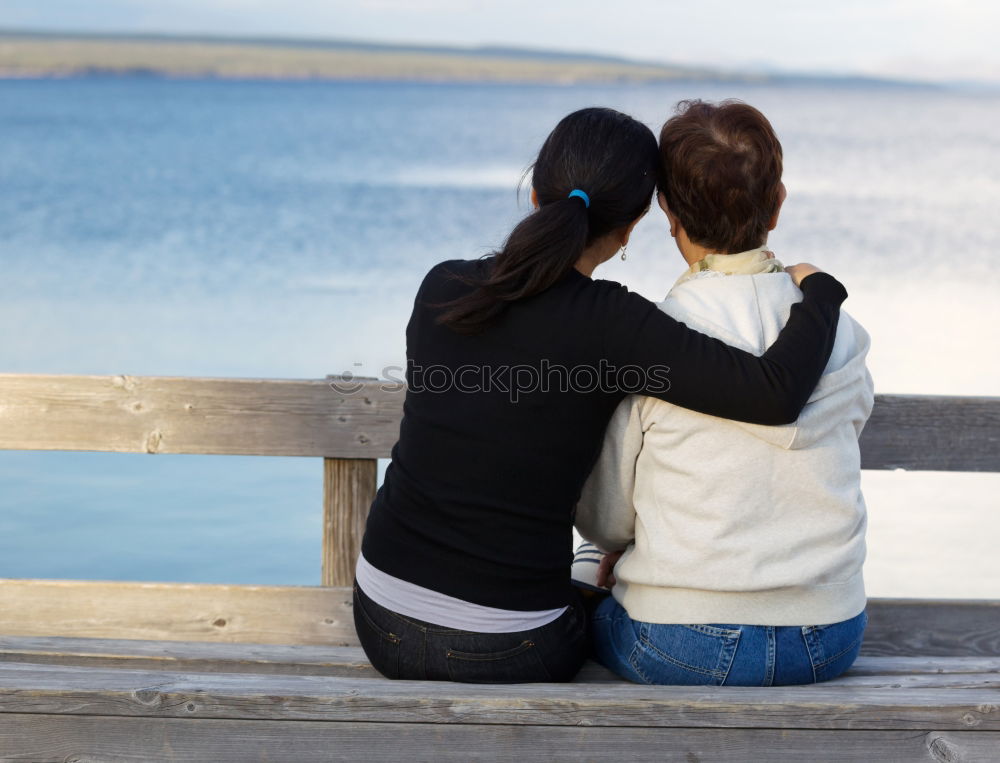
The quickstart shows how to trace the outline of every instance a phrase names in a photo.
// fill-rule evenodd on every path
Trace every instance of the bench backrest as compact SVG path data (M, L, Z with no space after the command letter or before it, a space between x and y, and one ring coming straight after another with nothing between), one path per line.
M398 434L403 402L403 386L388 381L329 378L321 380L223 379L211 378L0 374L0 449L288 456L358 459L387 458ZM873 414L861 438L863 469L970 471L1000 471L1000 398L917 395L877 395Z
M0 374L0 449L316 457L323 459L324 502L322 586L347 586L351 582L367 511L376 490L376 459L388 457L398 434L404 395L403 386L389 382L331 377L321 380L279 380L164 377ZM349 604L342 590L301 587L235 586L0 580L0 633L27 635L90 635L111 638L202 638L206 640L321 643L341 642L352 635ZM897 395L880 395L860 442L864 469L1000 471L1000 398ZM977 618L996 616L993 603L948 605ZM906 608L888 601L878 605L875 611L902 612ZM142 601L152 604L148 612L138 612Z

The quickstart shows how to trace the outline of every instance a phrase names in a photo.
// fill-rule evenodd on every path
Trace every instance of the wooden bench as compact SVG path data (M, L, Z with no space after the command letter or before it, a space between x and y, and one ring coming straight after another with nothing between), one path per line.
M58 761L233 760L497 760L928 761L1000 760L1000 601L873 600L863 654L848 674L825 685L779 688L703 688L634 686L589 663L573 684L497 686L388 681L375 674L357 645L347 585L376 478L375 458L386 457L397 434L403 394L397 385L370 381L334 388L329 379L309 381L0 375L0 448L15 449L304 456L323 458L324 502L323 572L320 586L245 586L30 580L0 580L0 760ZM861 443L864 468L1000 471L1000 399L881 395Z

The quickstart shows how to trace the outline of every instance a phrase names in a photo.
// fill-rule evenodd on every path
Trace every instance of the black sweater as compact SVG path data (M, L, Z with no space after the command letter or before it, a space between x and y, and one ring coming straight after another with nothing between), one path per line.
M449 274L477 272L486 262L456 260L434 266L421 284L407 329L408 386L400 432L384 482L371 508L362 548L367 562L390 575L473 603L513 610L539 610L568 605L574 506L598 453L610 415L628 392L642 392L699 412L773 426L794 421L821 375L833 346L844 288L828 274L814 274L803 281L804 300L793 307L789 321L776 342L760 359L686 327L618 283L591 279L573 270L542 294L511 304L496 323L478 335L464 336L435 323L439 305L470 289Z

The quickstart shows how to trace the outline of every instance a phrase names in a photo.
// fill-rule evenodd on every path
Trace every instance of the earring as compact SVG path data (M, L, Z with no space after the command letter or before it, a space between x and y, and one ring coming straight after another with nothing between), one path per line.
M621 257L622 261L626 261L626 252L627 244L622 246L621 253Z

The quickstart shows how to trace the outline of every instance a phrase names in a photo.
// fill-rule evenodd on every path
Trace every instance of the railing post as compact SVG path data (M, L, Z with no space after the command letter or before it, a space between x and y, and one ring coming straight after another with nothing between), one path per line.
M348 586L352 583L355 563L360 552L361 543L368 512L376 491L377 473L377 459L352 459L324 458L324 508L321 586Z

